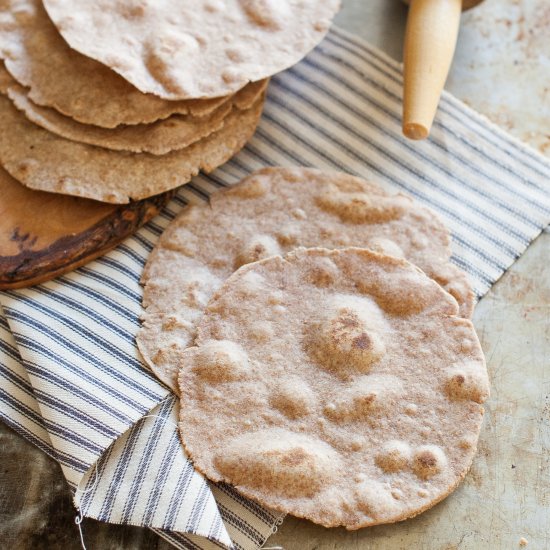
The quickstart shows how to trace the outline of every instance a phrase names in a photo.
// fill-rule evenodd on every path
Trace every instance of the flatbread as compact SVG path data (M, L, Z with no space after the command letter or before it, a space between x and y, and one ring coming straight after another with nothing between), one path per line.
M126 203L131 199L136 200L145 198L185 184L201 170L208 173L228 160L243 147L253 134L260 117L264 101L265 93L252 108L242 111L235 109L228 115L222 129L184 149L161 156L113 151L60 138L28 121L24 115L15 108L7 97L0 95L0 164L16 179L30 188L84 197L112 203Z
M211 195L209 204L189 206L170 225L159 240L146 265L142 278L144 287L142 326L137 336L137 344L145 360L161 381L177 392L176 378L182 351L193 343L197 325L211 296L240 265L276 254L285 253L299 246L337 248L351 245L370 248L410 260L450 291L460 301L463 316L472 313L474 297L464 273L448 263L451 255L449 233L436 214L403 194L389 195L378 186L346 174L301 168L266 168L253 174L231 188Z
M360 249L303 249L243 266L225 282L212 298L199 325L195 346L182 353L179 383L181 392L180 433L185 448L197 469L213 481L232 483L240 493L270 508L305 518L328 527L342 526L352 529L407 519L433 506L452 492L467 473L475 453L489 387L484 357L471 321L458 317L458 303L416 267L406 261Z
M44 6L63 37L72 48L116 71L142 92L152 93L169 100L216 97L233 93L248 82L266 78L296 63L321 41L340 5L340 0L226 0L165 1L124 0L44 0Z
M232 106L230 102L226 102L212 113L204 117L194 117L187 115L173 115L165 119L149 124L122 126L112 129L82 124L50 108L37 106L29 100L24 88L18 85L10 87L7 94L17 108L32 122L54 134L79 143L85 143L112 150L163 155L172 151L182 149L219 130L223 126L225 117L231 112Z
M228 99L224 97L208 100L166 101L150 94L143 94L114 72L103 65L72 50L59 35L46 13L40 0L0 0L0 57L4 58L8 71L22 85L30 88L29 97L35 104L54 108L61 113L83 123L112 128L122 124L150 123L167 117L173 114L191 114L195 116L203 116L209 114Z
M9 86L13 84L13 79L9 73L6 69L3 63L0 60L0 93L6 94Z
M245 110L249 108L265 90L268 81L264 80L246 86L210 114L200 117L189 115L173 115L165 119L149 124L128 125L110 129L80 123L59 113L53 109L39 106L30 101L24 88L16 84L9 87L7 94L17 108L23 112L28 119L43 128L59 136L81 143L85 143L113 150L161 155L184 148L221 129L227 116L236 105Z

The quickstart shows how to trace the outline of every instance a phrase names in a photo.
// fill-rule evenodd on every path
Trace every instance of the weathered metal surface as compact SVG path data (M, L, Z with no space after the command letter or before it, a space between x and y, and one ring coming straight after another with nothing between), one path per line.
M550 156L550 2L546 0L485 0L481 5L463 15L462 28L452 71L446 87L458 97L521 139L530 143Z

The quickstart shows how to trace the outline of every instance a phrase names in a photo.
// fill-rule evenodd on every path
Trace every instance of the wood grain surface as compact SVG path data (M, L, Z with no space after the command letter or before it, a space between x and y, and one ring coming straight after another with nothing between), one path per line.
M112 248L159 212L174 193L169 192L141 201L133 202L126 205L113 205L85 199L32 190L22 185L0 167L0 289L19 288L39 283L76 268L88 262Z

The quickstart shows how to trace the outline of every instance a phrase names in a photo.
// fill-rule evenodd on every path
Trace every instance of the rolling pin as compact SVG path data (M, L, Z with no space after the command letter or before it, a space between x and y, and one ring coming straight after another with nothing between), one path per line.
M483 0L404 0L410 6L406 30L404 49L404 86L403 109L403 132L406 137L417 140L424 139L429 135L443 88L449 72L456 45L459 28L461 11L479 4Z

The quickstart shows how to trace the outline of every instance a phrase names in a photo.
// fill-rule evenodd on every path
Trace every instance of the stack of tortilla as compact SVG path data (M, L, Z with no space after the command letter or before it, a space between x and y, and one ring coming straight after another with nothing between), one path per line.
M117 203L142 199L185 184L201 170L208 172L230 159L251 138L260 117L269 77L298 61L323 38L339 6L339 0L308 2L253 0L178 2L164 3L135 0L129 1L90 2L23 0L0 0L0 129L0 165L16 179L30 188Z
M341 526L351 529L401 520L423 512L448 495L464 477L474 457L489 386L483 354L470 319L475 301L466 275L450 263L450 233L436 214L404 194L389 194L377 185L346 174L302 168L265 168L211 197L210 204L187 206L162 235L145 266L142 326L137 337L138 348L156 376L181 396L180 432L183 443L196 468L214 481L225 481L262 504L330 527Z

